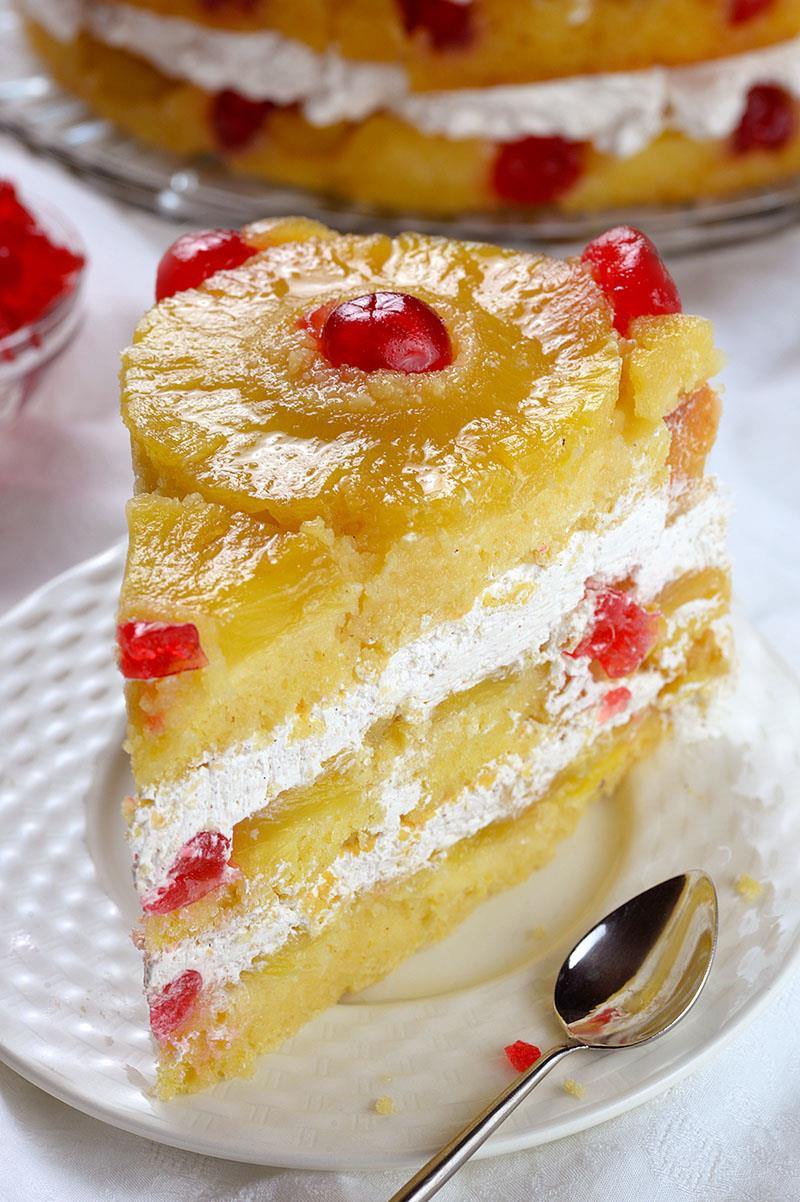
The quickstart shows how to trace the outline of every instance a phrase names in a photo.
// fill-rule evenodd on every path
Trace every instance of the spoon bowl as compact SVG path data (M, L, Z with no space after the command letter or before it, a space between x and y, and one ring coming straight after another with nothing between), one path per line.
M665 1034L691 1008L705 984L715 955L718 918L717 898L713 883L705 872L694 870L666 880L621 905L587 933L565 958L555 983L554 1002L556 1013L569 1037L591 1048L616 1048L636 1046Z
M716 948L718 919L717 893L709 876L701 870L693 870L665 880L624 903L596 924L571 950L558 973L554 993L554 1008L569 1041L550 1050L513 1082L391 1198L389 1202L423 1202L432 1197L550 1071L567 1056L581 1050L619 1051L642 1045L669 1032L693 1007L709 976Z

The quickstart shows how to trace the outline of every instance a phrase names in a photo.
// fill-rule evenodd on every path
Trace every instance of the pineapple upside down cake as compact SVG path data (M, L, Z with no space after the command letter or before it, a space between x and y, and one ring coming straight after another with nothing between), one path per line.
M182 154L214 155L231 169L389 210L437 214L508 208L532 212L544 205L574 212L729 194L785 180L800 171L800 0L68 0L16 0L28 20L32 43L57 79L102 115L147 143Z
M397 237L341 235L306 219L288 218L179 238L159 265L156 305L141 322L122 365L123 415L131 436L137 488L128 510L130 540L117 629L137 793L124 807L143 919L140 933L152 1030L160 1050L159 1089L165 1098L252 1071L256 1059L342 995L375 981L421 945L442 936L485 898L520 881L549 858L592 799L613 786L667 732L676 707L700 704L726 670L728 593L724 504L703 466L716 432L718 400L708 381L720 364L707 320L683 314L676 286L649 239L629 226L608 231L568 261L408 233Z

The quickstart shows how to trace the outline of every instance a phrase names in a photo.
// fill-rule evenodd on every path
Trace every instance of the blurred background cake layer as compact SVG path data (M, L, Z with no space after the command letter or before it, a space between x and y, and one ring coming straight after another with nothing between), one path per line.
M30 19L31 39L58 79L110 119L144 141L185 155L213 153L238 171L387 209L440 213L552 206L571 212L728 194L789 178L800 166L800 4L795 0L592 0L575 4L553 0L521 5L510 0L390 0L377 4L181 3L128 4L107 0L19 0Z

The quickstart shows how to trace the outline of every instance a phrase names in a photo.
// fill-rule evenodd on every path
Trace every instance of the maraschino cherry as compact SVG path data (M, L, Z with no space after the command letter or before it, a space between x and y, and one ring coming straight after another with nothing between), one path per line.
M249 245L235 229L211 229L182 235L167 250L162 257L157 270L156 285L156 301L161 301L179 292L197 287L216 272L237 267L257 253L257 249Z
M268 116L275 106L270 100L253 100L231 89L225 89L216 95L211 104L210 119L216 142L220 150L230 153L244 150L262 128Z
M676 286L652 241L641 231L629 226L618 226L607 231L588 243L581 257L613 308L615 329L624 336L628 335L631 322L639 316L677 313L682 311L681 300Z
M542 1054L538 1046L522 1040L517 1040L513 1044L507 1045L504 1049L507 1059L516 1072L524 1072L540 1059Z
M150 1025L154 1036L160 1042L165 1042L171 1034L183 1024L191 1013L195 1006L202 987L202 976L195 970L186 970L166 986L150 1004Z
M774 0L729 0L728 19L731 24L739 24L747 22L763 12L773 5Z
M230 839L216 831L201 831L186 842L176 857L168 873L168 881L143 900L143 909L149 913L165 914L198 900L220 884L226 876L231 848Z
M626 711L632 699L632 691L625 686L621 686L607 692L602 699L598 712L598 721L602 724Z
M459 3L454 0L399 0L406 32L413 33L419 30L424 31L435 49L444 50L468 44L473 34L473 11L471 3Z
M197 627L190 623L175 625L159 622L132 621L117 626L117 639L119 651L119 667L125 679L142 680L155 679L204 667L208 662L200 644Z
M18 197L15 187L8 181L0 180L0 338L34 322L54 306L55 302L71 291L84 261L84 257L53 241Z
M771 84L759 84L751 88L748 94L745 109L738 126L731 137L734 152L741 154L754 150L778 150L788 143L796 134L798 125L797 106L793 98L784 88Z
M638 669L657 641L660 615L647 610L628 594L618 589L610 588L597 594L592 629L573 651L566 653L572 658L587 657L597 663L611 680L623 677Z
M492 172L493 186L497 195L511 204L524 205L548 204L568 192L584 172L585 144L556 136L529 136L500 146L495 158Z
M440 370L452 363L453 356L449 334L442 320L430 306L415 296L400 292L379 291L344 301L329 310L318 335L320 351L333 366L350 365L366 371L391 370L411 374ZM307 315L305 324L313 331L320 326L318 309Z

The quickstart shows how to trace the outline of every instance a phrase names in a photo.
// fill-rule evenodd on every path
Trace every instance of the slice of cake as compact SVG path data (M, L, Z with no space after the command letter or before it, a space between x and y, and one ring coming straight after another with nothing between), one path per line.
M142 920L146 988L165 1098L252 1070L255 1059L342 995L376 980L415 949L444 934L486 896L519 881L547 859L589 803L664 735L674 706L701 695L725 669L728 586L723 505L703 466L717 427L718 401L707 381L719 364L707 321L682 314L676 287L648 239L628 227L610 231L570 261L408 234L395 238L344 236L300 218L181 238L161 260L157 305L143 320L123 364L123 414L131 435L138 493L129 505L130 546L120 608L120 666L128 681L129 745L138 795L125 807Z

